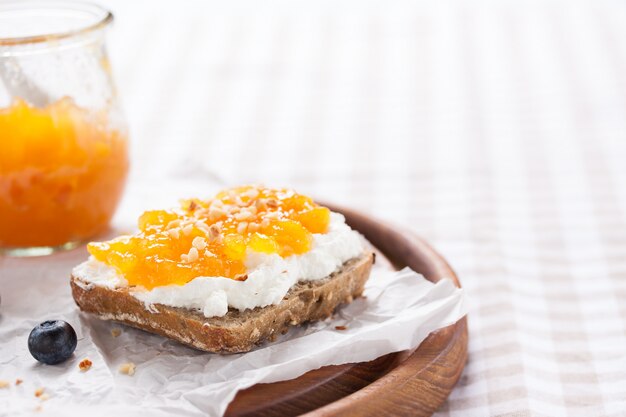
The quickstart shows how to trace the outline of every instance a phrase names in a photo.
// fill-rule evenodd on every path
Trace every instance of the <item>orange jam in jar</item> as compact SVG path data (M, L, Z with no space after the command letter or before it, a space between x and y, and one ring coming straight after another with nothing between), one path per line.
M70 98L63 98L42 108L34 107L17 98L11 105L0 110L0 247L7 248L34 247L55 247L87 239L105 230L113 214L123 189L129 166L126 131L112 128L105 113L90 112L77 106Z
M210 200L191 199L182 201L180 209L147 211L139 219L139 232L131 236L123 236L107 242L89 243L88 250L96 259L113 267L126 278L130 286L142 286L147 289L170 284L182 285L199 276L212 277L226 277L238 280L246 280L245 258L248 251L279 255L283 257L305 253L311 249L313 233L327 233L330 221L330 210L314 203L312 199L288 189L276 189L258 186L245 186L222 191Z

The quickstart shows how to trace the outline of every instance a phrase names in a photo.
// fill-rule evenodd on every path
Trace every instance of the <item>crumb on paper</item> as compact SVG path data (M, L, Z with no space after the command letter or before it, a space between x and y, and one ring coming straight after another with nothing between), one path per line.
M44 388L40 387L41 388L37 388L34 393L35 397L41 397L44 393Z
M121 335L121 329L119 328L114 328L112 329L111 330L111 335L115 338Z
M39 397L40 401L45 401L49 399L51 397L46 393L44 393L40 396Z
M130 376L134 375L136 367L135 363L130 362L129 363L125 363L120 366L119 368L119 372Z
M335 326L336 331L337 330L342 330L340 331L347 330L347 327L342 325L338 326Z
M21 384L22 384L23 380L18 378L18 379L15 380L15 385L17 386Z
M37 405L39 406L35 407L35 411L37 412L41 412L42 410L43 409L41 405Z
M4 380L0 380L0 389L7 388L11 385L10 384L9 381Z
M93 364L92 361L87 358L85 358L80 362L78 366L80 370L80 371L85 372L89 370Z

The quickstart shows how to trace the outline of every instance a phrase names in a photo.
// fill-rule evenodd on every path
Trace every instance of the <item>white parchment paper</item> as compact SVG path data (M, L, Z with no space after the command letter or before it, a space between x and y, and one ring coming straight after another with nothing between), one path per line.
M0 259L0 380L10 381L11 386L0 390L0 415L27 415L36 411L38 415L89 416L152 416L183 415L187 416L222 415L237 391L258 383L291 379L321 366L372 360L382 355L416 346L432 331L454 323L466 314L463 292L455 287L449 279L434 285L409 269L397 272L375 267L367 286L365 299L359 299L342 309L333 319L293 330L278 340L245 354L229 355L208 354L188 348L168 339L114 323L101 321L79 312L70 295L68 279L72 267L87 256L84 249L39 259ZM79 340L75 355L62 365L50 366L37 363L27 350L27 337L33 326L47 319L64 319L76 329ZM135 376L119 374L118 367L128 361L137 365ZM88 357L94 364L88 372L80 372L77 363ZM50 398L43 402L34 396L34 391L41 386ZM112 328L120 328L123 332L118 338L111 335ZM13 383L18 378L24 380L18 387ZM347 330L337 330L335 326L346 326Z

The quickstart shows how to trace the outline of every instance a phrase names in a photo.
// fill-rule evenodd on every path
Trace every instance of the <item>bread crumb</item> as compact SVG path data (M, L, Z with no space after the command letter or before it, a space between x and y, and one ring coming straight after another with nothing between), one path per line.
M0 380L0 389L8 388L10 385L9 381L4 380Z
M43 393L43 394L39 396L40 401L45 401L49 399L50 397L47 393Z
M130 376L134 375L136 367L134 363L130 362L129 363L125 363L120 366L119 368L119 372Z
M234 277L234 280L239 281L246 281L248 277L248 275L246 274L239 274Z
M21 384L22 384L23 380L18 378L17 380L16 378L15 385L17 386Z
M44 394L44 388L41 387L36 389L34 394L36 398L37 397L42 397L40 396Z
M336 331L337 330L342 330L340 331L347 330L347 327L342 325L338 326L335 326Z
M84 372L88 371L91 367L93 363L87 357L80 362L78 366L79 366L80 371Z
M121 329L117 328L113 328L112 330L111 328L111 333L112 337L116 338L120 336L121 334Z

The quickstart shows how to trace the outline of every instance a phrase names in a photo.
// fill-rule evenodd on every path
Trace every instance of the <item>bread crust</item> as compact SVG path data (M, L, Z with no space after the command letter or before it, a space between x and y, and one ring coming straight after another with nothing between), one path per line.
M176 340L187 345L207 352L224 353L246 352L267 339L272 340L280 333L286 332L289 328L306 322L325 319L330 316L340 304L350 302L361 295L375 259L373 253L367 252L359 257L349 260L336 272L321 280L297 283L279 304L242 311L230 309L224 317L206 317L198 311L156 304L147 309L144 303L132 296L127 289L112 289L87 283L72 275L70 281L73 298L82 311L94 314L101 319L113 320Z

